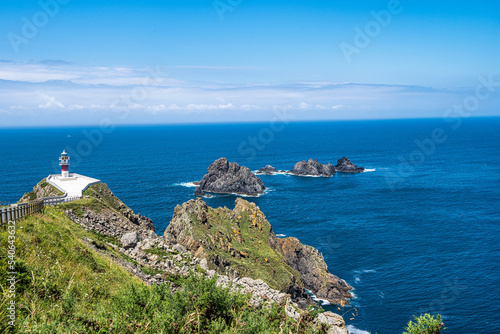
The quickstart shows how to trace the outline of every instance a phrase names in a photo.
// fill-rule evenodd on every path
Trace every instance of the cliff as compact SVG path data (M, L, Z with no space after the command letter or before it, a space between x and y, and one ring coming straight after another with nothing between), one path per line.
M245 276L257 279L261 279L275 289L293 294L300 303L307 303L307 298L304 292L304 288L310 289L320 298L326 299L333 303L347 302L347 299L352 297L349 292L351 288L342 280L328 272L328 268L321 254L312 247L303 245L295 238L280 239L276 237L270 224L260 209L254 204L238 198L233 210L226 208L210 208L201 199L191 200L175 208L173 217L164 234L164 239L171 244L177 243L183 245L190 253L199 258L207 259L209 268L231 276Z
M234 210L209 208L202 200L192 200L176 208L170 230L163 239L156 235L151 219L135 213L113 194L105 184L96 184L86 190L82 199L45 208L43 212L18 221L16 270L19 274L16 288L18 305L29 305L33 309L19 308L18 317L26 320L18 321L15 329L19 331L54 332L117 332L136 333L221 332L251 332L348 333L343 317L331 312L316 314L305 310L307 297L303 295L304 282L299 271L288 265L280 242L262 213L254 204L239 199ZM9 233L3 225L0 229L0 240L5 241ZM209 230L204 240L200 235L205 229ZM5 258L0 258L0 265L5 266ZM4 320L5 313L0 312L0 320Z

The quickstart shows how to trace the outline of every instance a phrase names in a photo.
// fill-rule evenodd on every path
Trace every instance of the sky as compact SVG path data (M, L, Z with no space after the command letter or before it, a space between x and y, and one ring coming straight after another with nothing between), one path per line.
M451 114L460 116L461 105L473 116L500 116L500 1L437 1L417 0L359 1L185 0L115 1L68 0L14 1L0 0L0 127L91 125L110 119L117 124L140 124L267 121L280 113L287 113L297 120L368 119L441 117Z

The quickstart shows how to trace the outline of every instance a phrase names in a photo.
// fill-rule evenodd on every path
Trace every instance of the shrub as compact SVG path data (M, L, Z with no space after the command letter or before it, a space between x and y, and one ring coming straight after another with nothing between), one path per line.
M435 317L429 314L425 314L415 318L414 322L410 321L407 326L406 331L402 334L440 334L441 330L445 330L441 317L439 314Z

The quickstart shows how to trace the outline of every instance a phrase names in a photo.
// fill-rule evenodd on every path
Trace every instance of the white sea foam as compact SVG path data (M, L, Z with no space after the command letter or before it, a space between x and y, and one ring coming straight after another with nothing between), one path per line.
M365 169L364 172L374 172L377 170L375 169Z
M287 235L283 234L276 234L277 237L284 237Z
M330 305L332 304L328 301L323 299L318 298L313 292L307 289L304 289L309 296L315 301L317 302L322 306Z
M192 182L181 182L177 183L174 183L173 186L177 186L192 187L196 187L196 185Z
M370 334L370 332L362 330L357 328L353 325L348 325L347 328L351 334Z
M370 270L355 270L354 272L358 274L371 273L376 273L376 270L372 269L368 269Z

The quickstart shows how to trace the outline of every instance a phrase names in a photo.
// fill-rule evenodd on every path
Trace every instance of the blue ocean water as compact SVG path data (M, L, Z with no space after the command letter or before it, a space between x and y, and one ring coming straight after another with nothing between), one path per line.
M500 333L500 156L500 118L470 118L458 123L448 123L441 119L248 124L118 127L104 133L94 128L15 129L0 130L0 201L14 202L46 175L57 172L57 158L64 148L72 158L71 171L97 178L108 184L115 194L135 211L152 218L159 234L167 227L175 206L193 198L194 188L185 186L190 182L201 179L210 163L222 156L255 170L269 163L279 169L291 169L296 161L311 158L333 163L343 155L371 171L360 174L338 174L331 178L296 177L289 175L260 176L269 190L262 197L247 199L256 203L267 216L276 234L298 237L302 242L318 248L323 254L331 272L344 279L355 288L351 305L339 311L336 306L324 306L343 314L352 333L401 333L406 323L415 315L426 312L442 314L449 333ZM219 195L205 199L209 205L233 207L235 195Z

